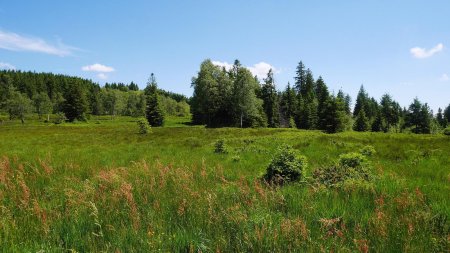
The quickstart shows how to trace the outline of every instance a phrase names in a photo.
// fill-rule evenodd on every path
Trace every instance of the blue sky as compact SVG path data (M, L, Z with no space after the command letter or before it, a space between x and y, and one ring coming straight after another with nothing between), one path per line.
M359 86L363 84L370 95L378 99L386 92L390 94L403 106L407 106L416 96L434 109L447 106L450 102L450 25L450 1L252 1L209 1L205 0L189 1L27 1L0 1L0 68L52 72L85 77L100 83L109 82L136 82L143 88L150 73L155 73L160 88L191 95L190 81L197 72L202 61L207 58L224 65L238 59L255 73L262 75L270 66L275 69L278 89L284 89L288 81L292 83L296 65L301 59L313 72L315 77L322 76L331 90L336 92L341 88L355 99Z

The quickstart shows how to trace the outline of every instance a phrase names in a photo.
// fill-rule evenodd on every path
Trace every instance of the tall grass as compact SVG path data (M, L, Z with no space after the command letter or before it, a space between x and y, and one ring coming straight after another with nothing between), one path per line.
M448 252L450 248L450 166L450 139L446 136L358 133L327 135L319 132L284 129L207 129L174 123L165 128L153 128L153 132L147 135L140 135L133 119L121 118L114 122L84 123L73 125L42 125L33 122L24 126L6 125L0 127L0 248L3 252L63 251L178 252L318 252L322 251L399 252ZM340 188L329 188L308 182L313 170L333 163L342 154L357 151L370 143L377 151L370 159L376 179L372 184L364 185L350 183ZM308 158L309 164L305 182L289 184L279 187L265 184L261 179L277 146L287 143L291 145L300 153ZM214 153L214 143L223 138L228 150L227 154Z

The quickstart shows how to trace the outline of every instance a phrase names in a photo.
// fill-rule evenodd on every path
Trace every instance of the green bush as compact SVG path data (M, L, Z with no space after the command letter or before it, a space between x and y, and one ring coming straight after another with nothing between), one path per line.
M139 133L140 134L144 134L142 135L149 133L151 130L151 128L146 119L139 119L137 122Z
M278 184L282 184L286 182L291 182L298 181L302 178L304 169L307 167L307 161L306 157L297 154L291 146L287 145L282 145L284 146L279 147L277 152L272 159L263 178L268 182Z
M374 147L370 145L367 145L363 147L360 151L361 154L365 156L371 156L375 154L376 152L375 148Z
M444 129L443 134L449 136L450 136L450 127L448 127Z
M356 182L368 182L372 181L373 177L372 170L370 164L366 160L365 156L359 153L348 153L340 156L337 163L327 167L321 168L316 169L313 173L313 179L315 183L324 185L328 187L340 187L344 185L349 182L353 184Z
M218 140L217 140L214 146L215 147L214 152L216 153L220 153L224 154L228 153L225 143L226 142L222 139Z
M359 153L347 153L349 154L344 154L339 156L339 164L344 167L346 167L355 168L360 166L364 163L366 159L365 156Z

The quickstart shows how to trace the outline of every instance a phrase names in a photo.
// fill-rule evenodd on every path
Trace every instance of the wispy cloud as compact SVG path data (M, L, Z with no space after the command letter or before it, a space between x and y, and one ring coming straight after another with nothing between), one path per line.
M109 77L104 73L100 73L98 75L97 73L97 77L100 79L105 80Z
M13 51L26 51L43 53L60 56L61 57L73 55L73 52L79 49L64 44L59 40L53 45L40 38L28 36L20 35L12 32L2 31L0 29L0 48L3 49Z
M17 69L16 68L16 67L11 64L3 62L0 62L0 69L13 70Z
M411 53L413 57L420 59L426 58L430 57L444 49L444 45L441 43L439 43L439 44L432 48L427 50L426 48L415 47L410 49L410 53Z
M83 71L99 72L106 73L113 72L116 70L112 67L111 67L97 63L94 64L81 67Z
M270 64L265 62L259 62L259 63L252 65L254 66L246 67L253 75L258 77L259 78L265 78L270 69L275 73L280 73L281 71ZM233 66L234 65L227 62L216 61L212 61L213 64L218 66L223 67L227 70L230 70Z
M446 82L450 80L450 77L445 73L443 74L442 75L439 80L443 82Z
M112 67L97 63L94 64L85 66L84 65L81 69L84 71L91 72L96 72L98 73L97 76L99 79L105 80L109 77L108 76L106 73L114 72L116 70Z

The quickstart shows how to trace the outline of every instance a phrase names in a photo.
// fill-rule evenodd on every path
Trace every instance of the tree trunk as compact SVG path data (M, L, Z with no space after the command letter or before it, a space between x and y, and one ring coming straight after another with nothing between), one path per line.
M240 122L240 126L242 129L243 125L243 112L241 112Z

